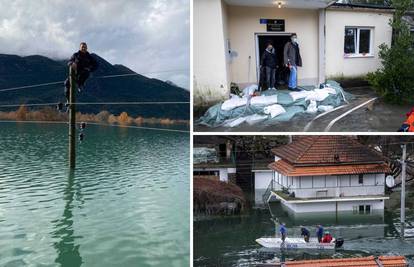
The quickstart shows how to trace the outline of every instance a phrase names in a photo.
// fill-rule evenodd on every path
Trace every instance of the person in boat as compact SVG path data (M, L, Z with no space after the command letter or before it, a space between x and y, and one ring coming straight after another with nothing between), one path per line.
M280 227L279 231L281 235L281 239L283 243L285 240L287 235L287 231L286 227L284 223L280 223Z
M301 230L301 236L305 237L304 238L304 241L308 243L310 238L310 234L309 230L304 227L302 227Z
M331 242L333 238L329 231L325 231L327 232L324 234L323 240L322 238L322 243L331 243Z
M318 239L319 244L320 243L322 242L322 239L324 235L324 230L322 226L323 225L319 225L317 226L317 230L316 234Z
M89 77L90 73L95 71L98 67L98 64L94 57L88 52L88 48L86 42L81 42L80 45L79 51L73 54L68 63L68 66L72 66L72 68L76 70L76 82L78 87L79 93L83 89L86 81ZM68 102L69 99L70 80L68 77L65 81L65 95Z

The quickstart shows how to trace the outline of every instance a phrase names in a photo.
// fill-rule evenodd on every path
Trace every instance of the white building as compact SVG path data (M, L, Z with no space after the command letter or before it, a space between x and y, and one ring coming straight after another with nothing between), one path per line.
M391 171L384 159L376 152L359 143L355 139L344 136L308 136L299 138L290 144L273 149L276 160L269 165L273 175L264 175L264 171L259 175L255 174L255 184L263 188L264 184L269 183L265 192L262 196L265 201L280 201L285 208L294 213L319 212L335 212L352 211L360 213L370 213L374 211L380 211L384 209L384 200L390 198L384 195L385 187L385 175Z
M297 34L304 66L298 69L298 79L299 85L316 85L323 82L328 78L361 76L378 69L382 65L378 56L380 43L391 44L392 32L389 22L393 15L393 10L386 8L375 8L336 3L330 0L194 0L194 36L193 40L194 54L194 104L198 105L216 102L228 98L230 82L241 84L257 83L259 76L259 66L260 56L264 49L264 45L269 39L273 42L280 59L284 44L288 41L292 32Z

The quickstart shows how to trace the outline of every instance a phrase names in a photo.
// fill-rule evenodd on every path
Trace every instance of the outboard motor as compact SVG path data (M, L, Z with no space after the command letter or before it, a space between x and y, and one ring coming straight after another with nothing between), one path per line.
M337 238L335 241L335 248L341 248L343 246L344 240L343 238Z

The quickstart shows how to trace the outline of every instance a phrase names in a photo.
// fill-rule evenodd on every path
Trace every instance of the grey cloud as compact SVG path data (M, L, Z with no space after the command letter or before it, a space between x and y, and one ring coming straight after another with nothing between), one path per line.
M170 80L183 87L189 88L190 35L189 0L145 0L141 1L133 0L102 1L94 0L85 1L42 0L38 1L26 0L11 1L7 0L0 0L0 53L26 55L39 54L59 59L68 58L78 47L79 41L87 41L91 51L102 56L114 64L123 64L140 73L153 73L148 76L165 80ZM158 71L187 69L186 73L181 71L164 73L154 73Z

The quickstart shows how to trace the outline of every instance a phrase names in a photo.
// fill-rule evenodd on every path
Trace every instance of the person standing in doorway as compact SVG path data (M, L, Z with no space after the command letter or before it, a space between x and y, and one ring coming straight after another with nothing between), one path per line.
M275 85L276 72L277 64L277 59L274 47L273 46L272 42L268 41L266 45L266 48L262 55L261 60L261 67L264 68L264 73L265 71L267 89L272 89L276 90Z
M290 72L289 81L289 85L288 83L289 90L296 91L301 91L301 90L297 88L297 67L301 67L302 65L302 61L300 53L299 46L297 42L297 35L292 33L291 37L291 41L286 43L286 44L284 48L284 65L289 68Z

